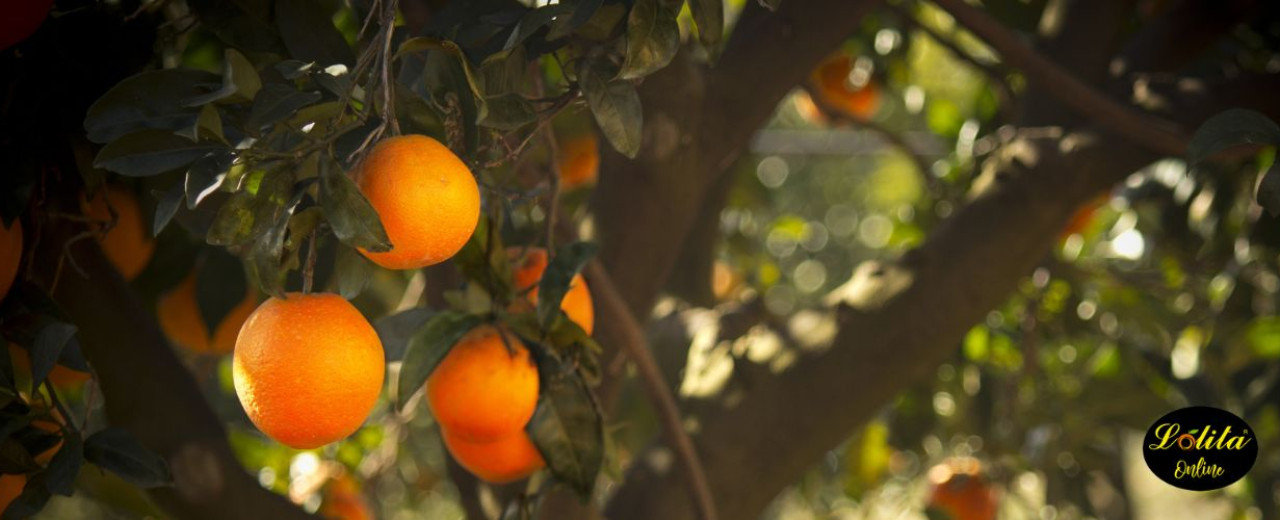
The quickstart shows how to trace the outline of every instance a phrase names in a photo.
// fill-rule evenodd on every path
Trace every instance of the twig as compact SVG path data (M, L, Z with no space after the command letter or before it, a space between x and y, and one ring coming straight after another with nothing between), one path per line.
M667 439L681 461L690 485L689 492L702 520L714 520L718 518L714 501L704 469L690 437L683 427L677 403L647 345L643 331L624 301L607 272L598 261L593 259L584 268L597 303L607 315L615 317L622 335L622 346L627 355L634 361L644 388L656 411Z
M312 289L317 253L317 249L316 245L317 239L317 234L315 230L312 230L308 249L308 254L303 273L303 286L302 290L303 294L310 294Z
M541 133L545 135L550 151L550 173L549 177L550 187L550 192L548 196L548 207L545 224L546 244L549 259L555 247L554 234L558 204L561 188L560 176L561 166L559 162L559 147L553 130L548 129Z
M382 22L384 35L384 42L380 56L383 93L382 116L384 125L390 124L393 136L401 134L399 125L395 115L394 96L390 74L392 51L391 47L398 0L385 0L386 4Z
M1174 156L1179 156L1185 153L1189 138L1166 120L1134 109L1105 95L1056 64L1037 53L999 22L980 9L968 4L963 0L932 0L935 4L950 14L961 24L996 50L1007 63L1022 70L1030 78L1063 103L1098 124L1158 153Z

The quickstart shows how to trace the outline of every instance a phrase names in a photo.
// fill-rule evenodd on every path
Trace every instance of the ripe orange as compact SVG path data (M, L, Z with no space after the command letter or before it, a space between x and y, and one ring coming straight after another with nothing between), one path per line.
M855 119L864 120L870 119L880 107L880 86L872 80L863 85L853 85L849 78L854 66L854 57L844 53L838 53L824 60L810 75L810 81L817 95L823 103L841 111L846 115Z
M53 0L25 0L23 1L5 2L3 8L3 14L0 18L0 50L6 49L13 45L33 35L46 19L53 5ZM4 511L1 506L0 511Z
M378 214L393 246L393 250L378 253L361 250L364 255L377 264L390 269L415 269L439 263L455 255L470 238L478 222L480 205L479 189L471 172L463 162L446 147L432 138L419 135L408 135L389 138L378 143L357 168L356 176L360 189Z
M538 285L548 264L548 256L546 250L541 248L512 248L508 249L509 256L518 263L513 274L515 289L519 292L527 291L527 301L532 305L537 305ZM561 303L561 308L572 321L577 324L588 334L593 333L594 319L593 301L585 279L581 274L576 274L570 283L570 287Z
M111 220L107 202L114 208L118 215L117 224L100 237L101 245L107 257L126 280L133 280L147 265L155 249L155 245L147 230L138 201L131 190L118 185L107 185L104 198L102 191L96 192L91 200L82 201L83 210L88 217L104 224Z
M470 441L455 434L446 428L441 431L446 447L458 464L485 481L496 484L505 484L525 478L545 466L544 460L526 432L521 430L492 441Z
M740 273L723 261L717 260L713 265L712 287L714 296L719 300L727 300L735 296L740 289L744 286L744 280Z
M931 488L928 507L949 515L952 520L994 520L997 514L998 504L995 492L982 474L981 466L975 458L955 458L931 468L928 473Z
M359 484L350 474L343 472L324 485L321 492L322 498L321 504L317 512L319 516L334 520L369 520L375 518L361 492Z
M385 354L376 332L355 307L338 295L289 293L285 299L271 298L262 303L249 317L239 332L233 355L233 383L241 403L252 422L268 436L288 446L300 449L315 448L345 438L359 428L377 401L384 380Z
M18 272L23 250L23 231L20 221L15 220L11 226L5 227L0 222L0 299L4 298L11 287Z
M46 378L57 388L73 388L86 382L91 378L90 374L74 370L61 365L55 365ZM9 351L16 375L19 380L29 382L32 376L30 358L27 350L13 343L9 343Z
M564 189L571 189L595 183L598 175L600 160L598 141L595 135L591 133L587 133L562 140L559 144L558 156L559 172L561 184Z
M243 300L229 311L215 330L212 337L200 311L196 297L196 276L194 271L175 288L161 297L157 303L158 320L163 330L172 342L195 353L202 354L224 355L233 352L240 327L257 306L257 298L252 290L247 290Z
M528 350L520 340L510 333L490 325L481 325L468 333L454 346L429 377L427 384L428 403L433 414L443 428L464 439L475 441L492 441L522 430L533 414L537 403L539 384L537 369Z
M1059 240L1063 240L1071 235L1083 232L1092 221L1098 209L1105 205L1109 199L1109 193L1106 193L1094 198L1078 207L1059 234Z
M22 492L27 480L26 475L14 475L6 474L0 476L0 512L3 512Z

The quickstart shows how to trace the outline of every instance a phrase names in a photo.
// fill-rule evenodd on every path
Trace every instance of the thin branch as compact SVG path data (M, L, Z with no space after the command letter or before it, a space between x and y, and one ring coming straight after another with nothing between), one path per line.
M683 426L678 405L647 345L643 331L614 285L610 276L599 262L593 259L584 268L597 303L608 315L619 321L619 328L623 335L622 348L635 364L646 392L658 414L664 433L681 462L690 484L689 491L702 520L717 520L716 507L704 469L690 437Z
M1179 156L1185 153L1189 137L1165 120L1134 109L1107 96L1036 52L999 22L980 9L968 4L963 0L932 0L935 4L953 16L957 21L997 51L1006 62L1022 71L1064 104L1091 119L1101 127L1123 135L1138 144L1164 155Z

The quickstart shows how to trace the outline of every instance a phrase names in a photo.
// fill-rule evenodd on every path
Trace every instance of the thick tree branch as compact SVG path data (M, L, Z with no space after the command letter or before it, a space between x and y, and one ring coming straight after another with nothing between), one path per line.
M95 240L78 240L68 250L87 274L87 278L65 270L52 294L55 300L79 328L79 337L85 356L92 365L105 398L106 415L112 425L126 429L170 463L175 486L148 490L151 497L172 517L188 519L256 518L267 519L314 518L284 499L259 486L257 480L243 470L227 442L223 424L210 409L192 378L167 344L157 324L132 289L111 266ZM44 225L33 276L48 289L65 242L79 232L78 225L53 216Z
M1085 116L1101 127L1132 140L1151 150L1164 155L1179 156L1185 152L1188 136L1181 130L1172 126L1169 122L1134 109L1109 97L1078 78L1055 63L1038 54L1005 27L980 9L960 0L932 0L959 22L997 51L1005 62L1023 71L1032 82L1067 106Z
M1250 13L1256 10L1262 3L1258 0L1179 0L1174 2L1156 17L1143 25L1140 29L1125 45L1113 65L1113 73L1120 77L1138 73L1174 73L1216 42Z

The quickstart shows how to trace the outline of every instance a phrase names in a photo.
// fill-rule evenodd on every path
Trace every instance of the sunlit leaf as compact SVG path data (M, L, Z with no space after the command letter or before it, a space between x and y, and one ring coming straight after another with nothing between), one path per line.
M184 185L188 209L193 209L208 196L221 187L235 158L234 154L228 150L221 150L209 154L194 162L187 172Z
M688 0L688 4L698 31L699 39L703 45L711 49L717 49L723 38L724 26L724 0Z
M346 244L373 252L383 252L391 250L392 246L378 214L360 191L356 184L331 160L326 157L321 160L320 200L325 215L339 240Z
M621 79L633 79L645 76L666 66L678 52L680 40L677 19L682 2L673 0L637 0L628 17L626 59L619 74Z

